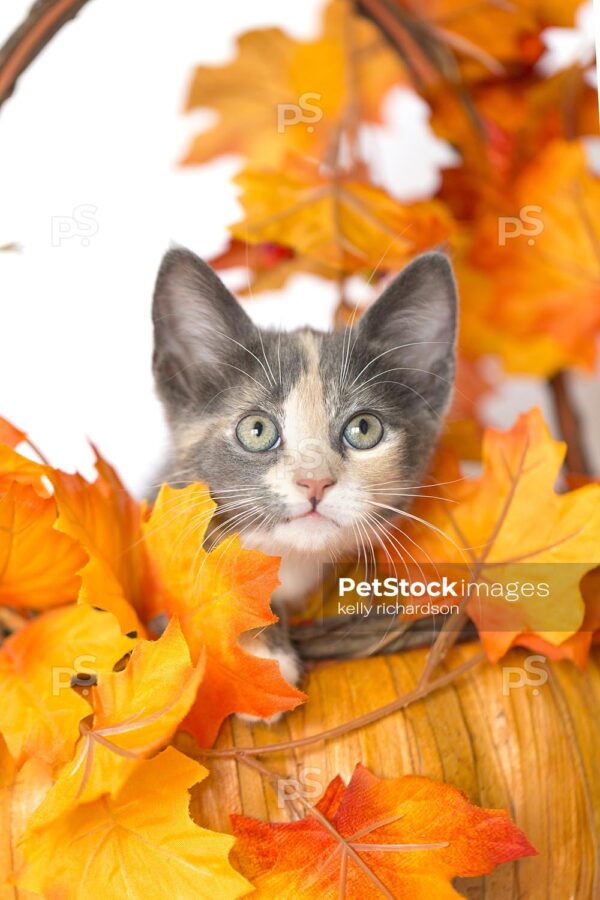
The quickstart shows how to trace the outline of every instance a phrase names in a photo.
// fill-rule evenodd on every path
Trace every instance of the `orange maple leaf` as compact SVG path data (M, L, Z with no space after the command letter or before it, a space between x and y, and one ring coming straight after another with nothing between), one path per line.
M555 142L548 147L522 175L515 190L516 210L531 204L535 206L536 235L528 238L527 232L507 241L495 274L496 300L490 316L490 324L513 338L502 355L511 371L528 371L542 375L551 375L560 368L571 365L591 367L596 357L596 336L600 328L600 179L589 170L583 145L576 142ZM548 347L544 356L538 353L537 346Z
M537 853L503 810L484 809L471 805L462 790L419 776L406 776L391 780L380 780L359 763L347 788L338 775L330 784L315 809L316 813L296 822L267 824L241 816L232 816L233 830L238 839L234 851L234 861L255 886L259 897L297 898L361 898L380 896L426 900L461 897L451 886L452 877L488 874L499 864Z
M509 71L530 66L537 61L544 48L541 32L549 23L566 27L572 26L580 0L569 0L563 3L552 0L525 0L518 4L506 5L502 3L484 2L474 5L468 0L430 0L417 4L409 0L395 0L388 6L396 7L397 24L413 37L415 43L425 50L432 40L437 44L438 54L449 51L459 64L461 80L471 82L493 75L499 77L505 65ZM450 80L446 66L440 73L446 80ZM371 3L364 5L370 10Z
M45 466L26 457L19 453L8 443L0 443L0 493L6 492L14 482L32 485L40 496L47 497L49 492L43 480L46 474Z
M152 603L153 586L148 567L142 533L142 510L140 504L129 494L115 471L96 453L97 480L91 484L78 474L68 474L53 469L47 473L54 489L54 496L59 512L56 528L79 542L89 559L80 571L81 585L80 600L115 613L124 632L143 631L142 621L148 606Z
M146 542L152 557L156 576L162 585L165 610L178 617L194 663L204 651L207 664L196 701L183 725L205 747L213 742L223 720L232 712L244 713L264 718L293 708L305 700L305 695L283 680L277 661L254 657L243 650L238 642L242 633L255 629L261 630L278 620L269 607L270 597L278 583L277 575L279 560L242 548L236 534L208 554L201 547L209 521L216 506L204 486L196 484L177 490L166 485L162 487L149 520L144 526Z
M501 357L507 370L549 377L562 368L578 365L590 369L596 357L596 338L600 325L600 180L589 170L583 145L578 142L554 141L527 166L513 183L507 206L479 219L476 234L458 244L457 273L463 304L461 344L468 355L475 357L485 353L496 353ZM504 246L498 245L501 228L509 230L502 238Z
M597 91L587 82L584 68L575 65L545 79L533 70L482 80L469 86L468 106L447 83L441 83L425 95L432 107L432 127L439 136L448 141L461 155L461 164L443 171L440 195L460 221L476 221L481 215L517 215L519 208L512 196L516 181L526 166L534 165L539 155L550 142L597 134L599 130Z
M6 444L13 449L14 449L27 438L26 433L19 429L3 417L0 417L0 444Z
M76 598L81 583L77 573L85 561L85 555L77 543L54 529L57 513L54 498L41 498L31 485L14 483L3 496L0 492L0 603L17 608L42 609L63 604Z

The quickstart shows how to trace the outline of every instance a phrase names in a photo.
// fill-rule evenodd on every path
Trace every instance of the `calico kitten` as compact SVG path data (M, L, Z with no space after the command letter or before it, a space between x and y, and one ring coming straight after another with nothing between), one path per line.
M280 617L318 583L321 564L358 548L407 502L411 486L419 485L435 443L454 380L457 297L449 260L439 253L424 254L407 267L352 328L327 334L304 328L290 333L258 329L210 267L186 249L173 249L165 255L157 279L153 310L155 340L154 374L171 433L171 450L163 478L178 486L196 480L207 483L218 506L204 544L210 546L238 531L245 546L281 557L280 586L272 599ZM258 638L248 635L244 645L255 655L279 659L283 676L295 684L301 671L284 629L270 629Z

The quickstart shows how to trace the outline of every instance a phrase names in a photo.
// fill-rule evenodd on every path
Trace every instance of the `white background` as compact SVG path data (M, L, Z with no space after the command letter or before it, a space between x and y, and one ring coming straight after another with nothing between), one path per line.
M209 257L224 247L227 226L240 216L230 180L241 162L231 157L202 168L180 168L177 164L192 136L211 114L182 115L185 93L195 63L225 62L231 56L237 31L278 24L297 37L310 38L317 29L321 0L285 3L274 0L253 0L252 5L228 0L208 4L195 0L171 0L167 3L138 0L94 0L53 40L20 81L16 93L0 112L0 245L15 241L22 247L20 253L0 253L0 413L27 430L57 466L91 472L86 436L93 439L134 490L141 490L161 454L166 436L150 373L151 343L150 306L153 281L162 253L174 241ZM384 176L402 196L416 196L435 183L438 165L447 164L452 154L428 135L425 110L412 98L400 95L390 101L388 132L370 135L369 145L384 167ZM333 302L331 285L300 276L281 295L252 301L248 311L263 323L327 327ZM490 422L508 426L518 410L548 399L536 383L521 378L508 383L486 411ZM588 421L588 434L600 469L600 390L598 380L579 379L578 396ZM591 18L589 10L579 33L553 35L554 60L589 55ZM95 207L91 231L57 242L57 219ZM31 0L3 0L0 9L0 44L24 16Z

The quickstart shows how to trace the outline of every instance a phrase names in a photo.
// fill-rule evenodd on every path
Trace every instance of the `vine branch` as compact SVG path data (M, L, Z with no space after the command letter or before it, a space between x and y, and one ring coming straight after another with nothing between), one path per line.
M423 698L454 681L482 662L487 656L482 650L455 668L433 680L418 684L415 688L385 705L332 728L296 739L262 746L243 748L236 747L222 748L199 748L197 754L204 758L237 758L241 755L248 756L257 756L299 748L321 741L335 738L371 724Z
M80 10L90 0L38 0L31 8L27 16L0 49L0 108L12 94L16 86L18 79L54 36L66 23L75 17Z
M581 422L569 389L567 373L563 370L556 373L548 382L561 434L567 445L565 464L568 474L589 475L591 470L585 447L584 446Z

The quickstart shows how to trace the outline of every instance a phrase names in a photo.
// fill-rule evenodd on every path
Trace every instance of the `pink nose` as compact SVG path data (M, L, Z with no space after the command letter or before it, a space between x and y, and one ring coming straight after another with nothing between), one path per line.
M307 497L309 501L314 501L318 502L322 500L326 489L335 484L335 480L330 478L314 479L309 478L296 481L298 486L303 487L307 489Z

